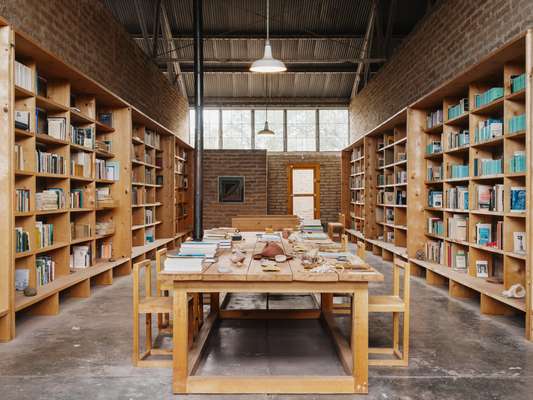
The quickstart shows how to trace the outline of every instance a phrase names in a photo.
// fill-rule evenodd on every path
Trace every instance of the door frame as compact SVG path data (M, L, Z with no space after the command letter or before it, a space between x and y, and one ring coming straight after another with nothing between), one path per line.
M295 169L314 169L314 218L319 220L320 216L320 163L291 163L287 165L288 183L287 191L288 207L288 214L293 215L293 206L292 181L293 177L292 172ZM304 197L309 195L300 195Z

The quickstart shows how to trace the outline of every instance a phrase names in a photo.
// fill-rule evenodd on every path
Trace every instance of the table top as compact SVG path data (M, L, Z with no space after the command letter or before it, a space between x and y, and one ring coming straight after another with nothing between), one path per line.
M293 259L277 264L281 271L273 272L264 271L260 260L253 260L253 254L260 253L266 242L258 242L257 232L243 232L243 242L238 242L237 246L245 251L245 258L240 267L231 261L232 249L222 249L218 256L217 262L206 265L202 272L186 272L162 271L158 278L163 281L200 281L223 282L241 282L245 281L256 282L358 282L383 281L383 275L371 267L358 257L354 256L358 264L367 268L360 270L339 270L322 273L317 273L306 270L302 264L300 256L295 255ZM281 244L286 254L293 254L293 246L288 240L282 239ZM229 272L220 272L218 267L222 265L229 267ZM318 244L307 240L302 243L311 247ZM324 244L323 239L319 244Z

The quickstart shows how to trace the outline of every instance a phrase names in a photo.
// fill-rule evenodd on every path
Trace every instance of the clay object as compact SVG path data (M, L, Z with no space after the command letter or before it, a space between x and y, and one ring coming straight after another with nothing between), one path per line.
M244 254L237 250L231 257L231 261L234 263L243 263L241 262L245 259L245 255Z
M26 287L24 290L24 295L28 297L36 296L37 292L36 288L30 287Z
M268 242L260 254L264 257L271 258L277 256L275 255L280 255L284 254L284 250L280 247L280 245L274 242Z

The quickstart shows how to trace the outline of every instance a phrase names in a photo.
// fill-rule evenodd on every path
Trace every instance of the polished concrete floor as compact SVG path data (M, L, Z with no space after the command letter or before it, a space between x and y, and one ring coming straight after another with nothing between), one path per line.
M0 344L0 400L51 399L168 399L172 398L211 399L347 399L358 396L284 396L280 395L228 396L171 396L171 371L164 369L144 369L131 367L131 277L116 279L112 286L95 288L92 298L84 300L69 299L63 302L59 316L18 318L17 339L7 344ZM370 392L366 399L511 399L516 400L533 399L533 343L525 342L520 319L479 315L477 303L450 299L445 290L427 286L421 279L413 278L412 291L411 358L409 368L370 368ZM224 321L210 340L207 354L200 365L199 374L343 374L329 337L317 321ZM390 318L372 315L370 330L372 345L386 344L390 335ZM269 308L307 307L314 305L310 296L268 296ZM266 296L233 295L229 307L266 307ZM386 274L386 285L372 285L371 293L390 291L390 267L373 256L368 260ZM348 336L348 319L339 318L344 331Z

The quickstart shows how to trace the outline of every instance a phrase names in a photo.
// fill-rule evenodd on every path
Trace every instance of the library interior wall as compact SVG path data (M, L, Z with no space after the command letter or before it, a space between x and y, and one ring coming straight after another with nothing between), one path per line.
M267 150L204 150L204 205L203 210L204 228L211 228L223 226L231 226L231 217L239 215L263 215L267 213ZM245 176L245 203L218 203L218 176Z
M378 73L358 95L353 98L350 104L350 142L354 141L368 131L414 101L458 74L533 25L533 0L480 0L474 1L448 0L440 1L432 13L422 20Z
M105 87L179 135L183 140L188 140L187 124L188 104L187 99L180 95L178 87L173 87L156 66L133 41L123 27L100 0L3 0L0 4L0 15L5 18L17 29L27 34L38 44Z
M339 152L298 152L276 153L268 153L267 159L268 161L268 214L273 214L284 215L288 214L288 165L302 163L308 164L317 163L320 165L320 219L324 222L329 222L338 221L338 213L340 212L341 180L341 161Z

